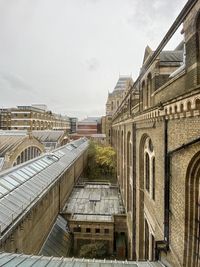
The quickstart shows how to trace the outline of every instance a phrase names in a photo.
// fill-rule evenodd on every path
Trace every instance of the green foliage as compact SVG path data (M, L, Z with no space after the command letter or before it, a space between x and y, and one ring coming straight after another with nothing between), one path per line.
M111 146L100 146L100 145L93 142L90 142L89 148L88 151L88 163L87 174L89 177L98 178L102 176L114 176L116 172L116 154L114 150Z
M105 258L105 257L107 253L107 248L105 242L101 241L102 242L99 242L88 244L81 246L79 253L79 257L88 258Z

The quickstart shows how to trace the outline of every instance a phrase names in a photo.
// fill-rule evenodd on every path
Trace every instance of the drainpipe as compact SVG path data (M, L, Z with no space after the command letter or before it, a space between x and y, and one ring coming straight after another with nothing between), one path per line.
M135 260L136 260L136 213L135 209L136 205L136 163L136 130L135 123L133 123L132 126L132 149L133 153L132 164L132 193L133 191L132 198L132 235L132 257L133 255L132 259ZM133 249L134 247L134 251Z
M165 160L164 167L165 173L164 194L164 240L160 240L155 242L155 250L156 260L160 260L160 252L162 251L166 253L169 249L169 224L170 204L170 188L171 168L171 156L175 153L192 145L200 142L200 137L197 138L185 144L183 144L177 148L168 152L168 120L164 119L164 141L165 139L164 149L165 157L164 155Z
M164 122L164 138L165 142L164 147L164 173L165 171L164 178L164 239L166 242L168 247L169 241L169 222L170 202L169 194L170 188L170 174L169 165L170 165L168 153L168 120L165 119Z

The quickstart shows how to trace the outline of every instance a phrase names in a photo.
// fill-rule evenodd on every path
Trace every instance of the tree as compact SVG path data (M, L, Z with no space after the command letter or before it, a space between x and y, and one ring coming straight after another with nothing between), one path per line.
M89 146L88 153L88 164L87 175L92 177L97 178L103 175L104 176L114 176L116 172L116 154L114 150L111 146L102 146L97 144L91 141Z
M88 258L105 258L105 257L107 254L107 247L105 243L106 242L101 241L93 243L89 244L82 245L79 252L79 257Z

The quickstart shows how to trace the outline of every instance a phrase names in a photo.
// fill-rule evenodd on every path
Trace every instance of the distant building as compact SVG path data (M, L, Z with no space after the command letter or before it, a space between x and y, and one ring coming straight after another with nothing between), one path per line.
M111 144L111 128L112 116L116 111L119 107L123 99L133 84L133 80L132 80L131 76L120 76L114 89L113 92L108 94L108 98L106 104L106 117L102 120L104 120L104 130L106 135L106 139L108 144Z
M48 111L45 105L40 105L36 107L36 105L32 105L30 106L17 106L17 108L10 108L0 109L0 129L7 130L44 130L48 129L59 130L64 130L68 132L69 132L70 128L70 122L68 117L52 113L51 111Z
M39 156L41 153L45 151L45 149L43 145L34 137L30 135L23 131L0 131L0 170L3 170L22 163Z
M83 120L78 122L78 127L77 132L79 135L86 136L91 136L93 134L101 133L101 117L89 117Z
M70 123L70 133L76 133L77 131L78 119L75 117L69 117Z
M101 143L105 143L105 136L106 135L102 134L102 117L87 117L87 118L83 120L78 122L77 127L77 132L75 133L70 134L70 138L74 140L78 139L82 137L87 137L88 139L92 139L96 141Z
M47 152L66 144L69 140L68 136L64 130L34 130L33 132L32 130L32 135L40 142L44 145L45 149L46 153Z

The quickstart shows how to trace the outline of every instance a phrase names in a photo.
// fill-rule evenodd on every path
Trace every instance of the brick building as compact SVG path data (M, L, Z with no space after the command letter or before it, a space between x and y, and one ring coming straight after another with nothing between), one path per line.
M58 114L55 114L48 110L46 106L44 105L33 105L29 106L19 106L16 108L11 108L1 109L0 112L0 129L7 130L44 130L48 129L59 130L64 130L68 132L69 132L70 128L70 124L69 119L67 116L63 116Z
M170 267L200 267L200 174L199 170L200 164L200 47L200 1L189 0L155 51L152 51L147 45L142 66L139 76L124 98L122 102L112 116L112 144L117 152L117 175L127 216L127 224L129 236L127 241L130 258L152 260L158 257L164 265ZM173 50L169 51L163 50L176 31L182 24L182 42Z
M125 96L130 88L133 84L133 81L131 77L129 76L120 76L114 89L112 92L113 93L108 93L108 96L106 104L106 115L103 119L104 126L103 128L104 132L102 132L106 134L106 139L108 144L111 144L111 124L112 116L115 112L121 103L122 100Z

